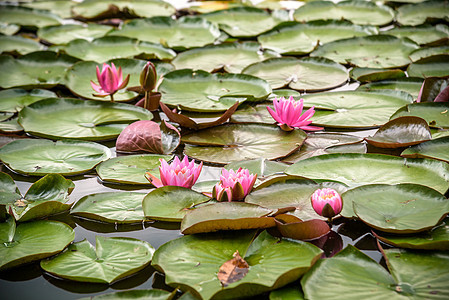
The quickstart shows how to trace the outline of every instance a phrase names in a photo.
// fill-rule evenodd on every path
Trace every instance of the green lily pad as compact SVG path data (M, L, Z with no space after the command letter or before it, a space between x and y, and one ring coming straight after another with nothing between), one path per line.
M321 251L316 247L308 243L299 241L292 241L284 239L280 241L263 231L253 242L254 232L239 232L239 235L227 233L202 235L190 235L173 240L161 246L155 253L152 265L166 274L166 282L171 286L180 286L182 290L187 290L199 298L208 299L212 297L234 299L238 297L256 295L271 290L276 289L296 280L306 272L321 255ZM223 287L217 276L220 267L227 261L231 259L233 254L237 249L242 257L249 265L248 273L240 280Z
M48 98L32 104L21 110L19 114L19 122L23 127L27 133L37 136L56 139L108 140L116 138L127 125L138 120L147 120L152 118L152 113L140 107L132 105L119 103L100 101L87 101L78 99L62 98Z
M108 159L111 155L111 151L106 146L91 142L66 140L54 142L42 139L19 139L11 142L0 149L0 159L11 169L19 173L29 175L42 176L49 173L55 173L63 175L73 175L85 173L96 166L100 162Z
M36 88L50 88L63 83L64 74L68 68L78 61L78 60L72 57L55 53L50 51L36 51L28 54L16 59L10 56L0 56L0 69L4 70L8 70L8 76L0 76L0 87L5 88L17 87Z
M2 21L0 21L0 33L5 35L9 35L9 36L13 35L19 31L21 27L15 24L10 24Z
M26 90L24 89L9 89L0 91L0 111L5 112L19 112L22 108L40 100L47 98L56 97L55 93L47 90L39 89Z
M202 194L183 187L173 186L166 186L156 189L147 194L143 200L142 204L144 213L147 219L170 222L180 222L188 212L195 208L196 205L209 201L210 198Z
M392 245L396 247L405 248L417 249L432 250L449 250L449 220L448 219L435 227L430 231L412 235L409 236L388 234L382 233L382 236L376 235L377 238L383 242Z
M245 7L236 7L212 12L200 15L201 17L211 22L219 25L221 30L234 37L253 37L271 29L281 21L264 10L259 8L251 7Z
M239 109L232 115L230 119L232 123L254 123L269 124L273 124L275 121L269 113L267 109L267 105L272 107L272 103L268 102L264 104L250 105L245 104L241 105ZM298 94L297 98L300 98ZM312 119L313 121L313 116Z
M427 159L409 159L386 155L378 154L356 154L347 153L343 154L330 154L314 157L300 161L287 168L286 173L290 175L302 176L313 179L330 180L338 181L353 187L368 184L387 184L410 183L424 185L433 188L441 193L445 193L449 187L449 167L446 163L439 161Z
M113 29L111 26L104 25L92 23L85 24L68 24L56 26L51 26L40 28L37 32L38 37L49 42L53 44L66 44L73 40L78 39L83 39L88 41L92 41L93 39L103 37L107 33ZM65 1L56 1L59 2L67 2Z
M330 1L315 1L313 2L307 3L296 10L293 15L295 20L301 22L305 22L322 19L336 19L334 20L344 19L348 20L355 24L364 25L376 25L378 26L385 25L393 21L394 17L394 11L386 5L377 5L373 3L365 1L343 1L336 4Z
M275 290L271 292L270 291L269 299L272 300L305 300L304 295L302 291L299 287L288 286L280 289Z
M100 179L104 182L109 183L115 183L136 185L142 184L149 185L150 183L145 177L145 172L159 173L158 167L160 166L159 159L165 159L167 162L173 158L169 155L147 154L141 154L139 155L131 155L115 157L103 162L96 167L96 170Z
M7 36L0 35L0 53L9 52L16 52L21 55L27 54L35 51L44 50L44 45L40 44L40 43L28 38L25 38L21 36Z
M412 52L409 56L413 63L414 62L421 60L421 59L437 55L445 55L443 54L449 55L449 46L441 46L439 47L427 47L418 49Z
M294 163L307 158L320 155L334 153L366 153L366 145L362 143L363 139L359 137L351 135L336 133L325 133L309 133L308 136L303 145L300 149L282 160L283 162Z
M142 42L132 38L116 36L106 36L89 41L82 39L73 40L64 47L64 51L68 54L79 59L99 62L103 62L111 59L126 58L130 58L138 56L142 56L148 59L170 60L176 56L176 52L161 45L147 42Z
M419 92L423 82L423 79L414 77L407 77L403 78L385 80L364 84L357 88L357 90L364 91L390 90L403 91L408 93L413 96L415 100L418 96Z
M184 151L190 157L204 161L222 164L226 164L231 162L259 158L265 158L271 160L287 156L300 147L304 141L307 135L301 130L295 130L291 132L287 132L283 131L276 126L260 125L246 125L230 124L206 129L182 136L182 141L187 144Z
M294 208L290 213L304 221L316 219L325 219L318 215L314 210L311 204L311 196L315 190L325 187L329 187L334 189L341 193L346 192L346 187L338 183L326 183L318 184L314 181L302 178L288 177L282 177L278 178L274 178L265 182L260 185L246 197L245 202L259 205L268 209L275 210L289 207Z
M72 244L68 248L68 250L50 259L41 261L40 265L46 271L56 276L71 280L84 282L111 283L133 274L142 269L150 263L152 256L154 252L154 248L147 242L131 238L96 236L96 249L86 240Z
M253 63L265 60L266 59L280 56L279 54L271 50L263 50L257 42L243 42L241 43L225 43L217 45L212 45L186 51L179 54L171 63L178 69L199 69L210 72L217 70L223 69L227 72L232 73L239 73L247 66Z
M126 300L127 299L132 300L130 299L136 300L140 299L141 300L171 300L173 296L170 292L164 290L156 289L150 289L148 290L130 290L118 292L113 293L103 294L96 296L84 298L80 298L79 300L113 300L122 299Z
M18 133L23 131L23 129L18 122L18 118L16 117L14 117L10 119L5 121L0 122L0 131L7 133Z
M263 48L270 49L278 52L284 54L298 55L310 53L320 44L325 44L336 40L360 36L378 34L377 28L372 26L365 26L355 25L348 21L344 20L317 20L305 23L291 22L285 22L278 25L268 32L261 35L257 38Z
M432 0L419 3L406 5L402 6L397 9L397 14L396 18L399 23L403 25L409 25L413 26L422 24L429 20L443 20L447 21L449 13L449 5L446 1Z
M70 180L58 174L48 174L34 183L29 189L24 197L21 199L8 204L7 209L14 217L18 221L22 222L45 217L63 212L69 210L72 204L66 204L69 195L75 187L74 183Z
M445 161L449 163L449 151L446 150L449 149L449 136L446 136L422 143L406 149L400 155L407 158L430 158Z
M20 25L25 26L42 27L52 25L59 25L62 21L62 19L56 15L46 10L34 9L26 7L18 6L6 5L2 5L0 12L0 19L5 23L11 23Z
M40 260L44 258L49 257L61 251L74 240L75 233L72 228L64 223L53 221L38 221L23 223L16 226L15 221L11 218L6 222L0 223L0 270L8 269L17 266Z
M425 186L413 184L379 185L374 184L358 187L348 191L342 195L344 206L342 213L345 217L352 217L356 216L371 227L384 232L399 234L408 234L420 232L428 230L439 224L449 210L449 202L442 194L435 190Z
M266 159L262 158L246 160L241 161L237 161L226 165L225 168L229 170L231 169L236 170L241 167L241 168L248 169L250 173L255 174L259 177L264 177L276 174L283 174L284 170L289 166L285 164L278 162L270 161Z
M414 62L407 67L407 72L410 76L427 78L428 77L444 77L449 76L449 54L442 54L423 58Z
M27 3L21 3L21 6L29 7L30 8L44 10L48 10L54 14L57 15L62 18L67 19L71 17L72 16L71 11L72 8L77 2L69 0L61 1L44 0L40 0L38 1L31 1ZM28 1L24 1L22 2L26 2Z
M349 245L342 251L331 258L318 261L306 275L302 278L301 283L306 299L325 299L331 297L338 300L345 299L377 298L382 299L437 299L449 293L447 286L448 275L446 266L449 259L447 253L422 253L396 249L384 250L387 257L387 265L392 275L376 262L358 250L353 246ZM322 282L326 282L326 288L320 288Z
M71 214L81 217L109 223L118 223L122 224L127 223L139 223L143 222L144 218L142 207L142 201L145 196L145 193L129 192L107 192L105 193L101 193L88 195L78 200L71 210Z
M408 116L404 116L392 120L380 127L378 131L373 135L375 136L364 138L368 143L377 147L384 148L395 148L406 147L422 143L431 139L432 138L429 126L425 120L418 117Z
M399 69L389 69L367 68L353 68L350 72L350 76L355 80L362 82L366 82L379 81L383 80L401 78L406 77L405 72Z
M347 69L341 65L325 58L306 58L302 59L290 58L274 58L266 60L262 62L252 64L243 70L242 73L252 75L264 79L270 84L273 89L281 88L287 86L293 89L302 91L311 92L329 89L345 84L349 77Z
M99 19L111 17L116 17L120 12L126 14L139 17L169 16L177 12L171 4L164 1L154 0L123 0L119 1L103 0L86 0L73 7L72 11L75 16L79 16L86 19Z
M315 106L315 113L312 120L314 125L341 128L370 128L380 126L388 122L391 115L400 108L405 105L410 104L413 100L409 93L390 91L374 92L344 91L342 92L336 92L322 93L303 95L304 106L309 107Z
M188 69L183 69L170 72L164 76L164 79L158 89L162 95L163 103L173 106L178 106L183 109L204 112L215 112L224 111L228 109L238 101L242 102L246 100L264 100L271 92L271 87L266 81L253 76L242 74L222 74L218 73L212 74L201 70L195 71Z
M435 26L423 25L415 27L407 26L395 28L389 30L384 32L386 34L395 36L399 38L403 38L407 37L416 43L422 45L433 43L445 43L449 38L449 27L443 24L439 24Z
M184 50L189 48L200 47L213 43L220 37L220 32L217 26L202 18L196 17L183 17L177 20L167 17L152 17L154 18L132 20L123 25L120 30L109 33L109 35L116 35L125 36L148 42L159 43L170 48L177 50Z
M358 67L377 68L398 68L406 66L411 62L409 58L410 53L419 47L408 39L400 39L393 36L385 35L374 35L369 36L350 38L327 43L311 53L311 56L318 56L327 58L343 64L350 64Z
M22 198L20 192L11 176L3 172L0 172L0 205L5 205L8 203L14 202Z
M88 99L107 101L111 98L109 97L104 98L93 96L95 92L92 88L90 83L91 81L98 82L96 75L96 68L98 65L101 70L101 64L90 61L83 61L73 65L71 68L69 68L65 77L66 85L75 95ZM107 63L112 62L117 68L122 67L122 73L124 77L130 74L130 77L128 87L139 86L141 85L139 80L141 71L147 62L143 60L133 59L114 59ZM114 94L114 101L128 101L136 98L137 93L129 91L125 88ZM172 65L164 63L155 63L157 73L160 76L170 71L174 68Z
M192 234L213 232L223 230L261 229L275 227L274 218L266 216L272 213L272 210L254 204L242 202L223 202L221 203L215 203L201 206L187 213L182 220L181 225L181 232L184 234Z
M401 108L392 115L391 118L392 119L403 116L416 116L422 118L427 121L430 127L437 128L449 128L449 103L445 102L425 102L421 103L417 103L409 104Z

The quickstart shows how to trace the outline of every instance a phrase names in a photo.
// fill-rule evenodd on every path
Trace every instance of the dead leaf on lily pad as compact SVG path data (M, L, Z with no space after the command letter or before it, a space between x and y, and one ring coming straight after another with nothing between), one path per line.
M237 250L233 255L233 258L225 262L220 268L217 276L224 288L230 284L238 281L245 277L248 272L249 266L247 262L242 258Z

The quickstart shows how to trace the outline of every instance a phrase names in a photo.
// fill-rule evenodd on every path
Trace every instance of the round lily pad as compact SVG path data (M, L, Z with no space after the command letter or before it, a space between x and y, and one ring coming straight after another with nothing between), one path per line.
M106 146L91 142L66 140L54 142L42 139L19 139L11 142L0 149L0 159L10 168L16 172L23 174L30 175L42 176L48 173L55 173L63 175L74 175L84 173L95 167L99 163L107 159L111 156L111 152Z
M26 7L18 6L6 5L2 5L0 12L0 19L5 23L11 23L20 25L25 26L42 27L52 25L58 25L61 23L62 19L58 16L46 10L34 9Z
M401 154L401 156L409 158L429 158L436 159L444 161L449 162L449 151L446 150L449 149L449 136L446 136L422 143L418 145L413 146L404 150Z
M53 44L66 44L73 40L78 39L83 39L89 41L94 40L92 39L103 37L107 33L113 29L111 26L104 25L92 23L85 24L69 24L54 26L49 26L41 28L37 31L38 37L49 42ZM65 1L56 1L59 2L67 2Z
M85 218L96 220L109 223L141 223L144 219L144 215L142 209L142 201L145 196L145 193L129 192L107 192L105 193L101 193L88 195L78 200L71 210L71 214Z
M330 1L312 1L314 2L307 3L296 10L293 15L295 20L301 22L305 22L322 19L336 19L334 20L344 19L348 20L355 24L364 25L376 25L378 26L385 25L393 21L394 15L394 11L386 5L376 5L375 3L364 1L343 1L338 3L334 3Z
M143 200L142 204L145 215L147 219L170 222L181 222L182 218L190 211L194 209L196 205L209 201L211 199L202 194L183 187L173 186L165 186L156 189L147 194Z
M240 161L233 162L225 166L226 169L231 170L229 169L238 170L241 166L241 168L248 169L250 173L255 174L259 177L265 177L276 174L283 174L284 170L289 166L280 162L270 161L266 159L262 158Z
M389 79L393 79L406 77L405 72L399 69L389 69L367 68L353 68L350 72L350 76L354 79L361 82L368 82L384 80Z
M5 121L0 122L0 131L2 131L8 133L15 133L22 132L23 130L23 129L18 123L18 118L16 117L14 117L10 119Z
M20 192L11 176L3 172L0 172L0 205L4 205L8 203L13 202L17 200L22 198Z
M357 128L370 128L379 126L389 121L390 116L396 111L403 106L411 103L414 99L408 94L403 92L387 91L378 92L344 91L342 92L336 92L322 93L303 95L304 106L308 107L315 106L315 113L312 120L314 125L342 128L350 127Z
M405 25L413 25L411 26L419 25L424 23L428 20L448 20L449 10L449 4L445 1L433 0L425 1L421 3L415 3L401 6L397 10L397 20L400 24Z
M224 9L200 15L209 21L219 25L221 30L234 37L253 37L271 29L281 21L264 10L256 7L245 7L239 7Z
M392 119L403 116L416 116L422 118L427 121L430 127L435 128L449 128L449 103L445 102L425 102L421 103L417 103L409 104L401 108L392 115L391 118Z
M7 222L0 223L0 270L8 269L20 265L40 260L44 258L49 257L61 251L74 240L75 233L71 227L64 223L53 221L38 221L22 223L17 225L11 217Z
M27 54L35 51L44 50L44 45L40 44L40 43L28 38L26 38L19 36L10 36L4 35L6 36L0 35L0 53L9 52L17 53L21 55Z
M349 78L347 69L341 65L333 61L323 58L306 58L302 59L290 58L274 58L266 60L262 62L252 64L243 70L242 73L252 75L264 79L270 84L273 89L281 88L287 86L293 89L307 92L311 92L329 89L339 86L345 83Z
M429 140L432 138L429 126L425 120L418 117L408 116L399 117L390 121L382 126L372 137L364 138L368 143L377 147L384 148L398 148L416 145Z
M344 20L318 20L305 23L291 22L285 22L278 25L268 32L261 35L257 38L262 47L267 49L271 49L283 54L288 54L297 55L310 53L320 44L325 44L336 40L360 36L370 35L379 33L377 28L372 26L365 26L355 25L348 21Z
M238 101L242 102L246 100L262 100L268 96L271 92L271 87L266 81L253 76L242 74L222 74L218 73L212 74L201 70L195 71L188 69L183 69L170 72L164 76L164 79L158 89L162 94L162 99L163 103L173 106L178 106L183 109L204 112L214 112L225 111Z
M189 235L171 241L161 246L155 253L152 265L166 274L166 280L167 284L174 287L179 286L184 290L189 291L198 298L208 299L212 297L235 298L260 294L260 293L278 288L296 280L310 267L321 254L319 249L309 243L299 241L279 240L263 232L254 240L254 232L243 231L236 234L226 233L202 235ZM217 275L221 266L233 257L237 249L241 256L250 266L246 275L239 280L223 287Z
M407 72L410 76L427 78L428 77L444 77L449 76L449 54L442 54L423 58L414 62L407 67Z
M79 59L99 62L103 62L111 59L124 58L131 58L137 56L142 56L148 59L170 60L176 56L176 54L173 50L166 48L162 45L148 42L142 42L132 38L116 36L106 36L89 41L82 39L73 40L64 47L64 51L68 54Z
M215 203L201 206L187 213L182 220L181 225L181 232L184 234L191 234L213 232L223 230L261 229L275 226L274 218L266 216L273 212L270 209L264 208L258 205L244 202L224 202L220 203Z
M139 290L131 290L116 292L115 293L101 294L96 296L85 298L81 298L78 300L114 300L118 299L149 300L170 300L174 296L170 292L163 290L157 289Z
M142 184L149 185L150 183L145 177L145 172L159 173L158 167L161 165L159 159L164 159L167 161L171 160L172 156L168 155L146 154L142 154L140 155L130 155L115 157L103 162L96 167L96 170L100 179L104 182L110 183L133 184Z
M449 166L444 162L428 159L409 159L386 155L378 154L357 154L345 153L343 154L330 154L314 157L300 161L287 168L286 173L290 175L302 176L313 179L332 180L338 181L353 187L368 184L373 184L377 183L386 184L411 183L424 185L432 188L444 194L449 187Z
M111 16L116 17L119 12L122 12L129 15L140 17L167 16L173 15L176 11L171 4L164 1L154 0L123 0L119 1L103 0L85 0L72 8L73 14L86 19L99 19L111 17Z
M202 48L197 48L180 53L171 63L178 69L192 69L196 70L200 69L206 71L211 72L215 70L219 70L223 68L226 72L233 73L239 73L247 66L253 63L265 60L266 59L280 56L279 54L271 50L263 50L257 42L244 42L242 43L225 43L217 45L206 46Z
M418 49L412 52L409 57L412 61L413 62L417 61L423 58L432 57L430 56L440 55L444 54L449 55L449 46L441 46L439 47L427 47Z
M20 30L20 26L16 25L17 24L12 24L6 23L2 21L0 21L0 33L6 35L13 35L16 33Z
M195 47L201 47L215 42L220 37L220 32L217 26L202 18L196 17L183 17L177 20L167 17L152 17L154 18L132 20L123 25L120 30L109 33L109 35L114 35L125 36L148 42L159 43L170 48L178 50L182 50Z
M5 88L17 87L34 88L50 88L55 86L58 84L64 84L63 80L66 69L79 60L72 57L49 51L36 51L28 54L16 59L10 56L0 56L0 69L4 70L8 70L8 76L0 76L0 87Z
M427 44L434 43L438 44L439 42L443 43L449 39L449 26L442 24L435 25L437 26L423 25L414 27L408 26L394 28L384 32L386 34L395 36L399 38L403 38L407 37L418 44L423 45Z
M412 235L395 235L391 234L381 233L381 237L378 233L376 237L383 242L392 245L396 247L405 248L417 249L434 250L449 250L449 220L447 219L435 227L430 231Z
M72 17L71 11L72 7L76 4L76 1L70 0L63 1L45 0L41 0L37 1L19 1L23 3L19 5L35 9L47 10L58 16L62 18L67 19Z
M147 120L152 118L151 112L137 106L126 104L101 101L89 101L77 99L63 98L48 98L32 104L21 110L19 114L19 123L22 125L26 132L37 136L55 139L107 140L116 138L127 125L135 121L142 120Z
M152 256L154 252L154 248L147 242L131 238L111 237L96 236L96 249L86 240L72 244L68 248L68 250L50 259L41 261L40 265L46 271L56 276L71 280L84 282L111 283L133 274L142 269L150 263Z
M403 91L409 93L415 99L417 98L421 87L423 83L423 79L414 77L407 77L403 78L393 79L379 81L366 84L360 86L356 89L362 91L390 90Z
M409 40L387 35L374 35L369 36L350 38L327 43L311 53L311 56L318 56L328 58L343 64L348 64L360 67L377 68L398 68L406 66L411 62L409 58L410 53L419 47Z
M56 97L55 93L47 90L39 89L26 90L24 89L8 89L0 91L0 111L5 112L18 112L24 107L40 100L47 98Z
M272 160L286 156L298 149L304 141L307 135L301 130L295 130L291 132L287 132L283 131L276 126L260 125L246 125L230 124L206 129L190 134L184 135L181 140L186 144L184 152L190 157L204 161L222 164L226 164L235 161L259 158L264 158Z

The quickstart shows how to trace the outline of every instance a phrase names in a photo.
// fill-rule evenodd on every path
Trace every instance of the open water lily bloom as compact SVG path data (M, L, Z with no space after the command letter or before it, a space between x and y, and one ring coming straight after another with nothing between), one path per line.
M295 128L299 128L303 130L314 131L321 130L324 128L313 126L308 126L313 122L309 120L315 113L314 107L312 107L303 113L303 99L295 101L291 95L288 100L283 97L273 99L274 110L267 106L267 110L283 131L290 131Z
M96 73L99 84L97 84L91 81L91 85L93 89L98 93L93 96L101 97L105 97L110 95L112 100L112 95L119 90L124 88L128 84L130 75L128 74L124 81L123 78L121 66L117 69L113 62L110 66L104 62L101 72L98 66L96 68Z
M151 174L147 171L147 178L153 185L157 187L168 186L178 186L187 188L191 188L197 180L201 172L203 164L202 161L199 165L195 165L194 160L189 161L187 156L185 156L181 162L177 156L170 165L164 159L160 159L161 165L159 168L160 174L160 179Z
M331 218L340 213L343 205L341 197L338 192L333 189L329 188L317 189L312 195L311 200L312 206L317 214L329 218Z
M222 174L220 177L220 182L215 185L212 192L213 197L219 201L238 201L243 200L250 191L251 191L256 179L257 179L257 175L249 174L249 170L240 168L237 171L231 170L222 169Z

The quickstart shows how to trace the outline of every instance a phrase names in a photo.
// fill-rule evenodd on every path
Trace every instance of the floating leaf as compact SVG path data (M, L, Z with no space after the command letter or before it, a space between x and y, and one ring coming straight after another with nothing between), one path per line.
M449 103L445 102L426 102L422 103L417 103L409 104L401 108L392 115L390 119L394 119L403 116L416 116L422 118L427 121L430 127L435 128L449 128Z
M66 44L76 39L83 39L89 41L93 40L93 39L102 37L108 32L112 30L111 26L102 25L93 23L89 23L85 24L69 24L53 26L49 26L41 28L37 31L37 35L42 39L47 41L53 44Z
M223 286L226 287L230 284L238 281L245 277L248 272L249 266L247 262L242 258L237 250L233 255L234 258L227 261L221 266L217 275L218 278Z
M400 78L406 77L405 72L399 69L388 69L368 68L353 68L350 73L351 78L361 82L368 82Z
M204 112L217 112L224 111L228 109L237 102L242 102L246 100L264 100L271 92L271 87L266 81L253 76L241 74L222 74L218 73L212 74L201 70L195 71L188 69L183 69L170 72L164 76L164 79L158 89L161 92L163 101L166 105L173 106L178 106L182 109Z
M56 15L46 10L34 9L26 7L20 6L6 5L2 5L0 12L0 19L5 23L11 23L20 25L25 26L29 26L42 27L52 25L59 25L63 20Z
M392 120L380 127L378 131L372 137L364 138L368 143L377 147L384 148L397 148L415 145L429 140L432 138L429 126L425 120L418 117L408 116L404 116Z
M330 231L329 225L325 221L317 219L314 219L306 221L301 221L301 220L293 222L287 221L284 216L290 216L288 215L282 215L282 214L275 217L276 223L276 227L279 231L283 237L290 238L307 241L316 239L325 235Z
M31 52L42 50L44 49L44 45L40 44L40 43L28 38L25 38L21 36L6 36L0 35L0 53L4 53L6 52L13 53L17 53L21 55L27 54Z
M272 300L304 300L304 295L300 287L290 286L288 286L283 288L275 290L271 292L270 291L269 299Z
M24 89L9 89L0 91L0 111L5 112L19 112L22 108L40 100L47 98L56 97L55 93L47 90L39 89L26 90Z
M237 161L226 165L225 168L229 170L231 169L236 170L240 168L248 169L250 173L257 174L258 177L264 177L276 174L278 173L283 174L284 170L289 166L279 162L270 161L266 159L262 158L257 159L247 160L241 161Z
M69 226L63 223L54 221L37 221L18 224L16 228L15 221L11 218L6 222L0 223L0 240L0 270L8 269L20 265L40 260L44 258L49 257L61 251L74 240L75 235L73 229Z
M136 184L142 184L149 185L150 183L145 177L145 172L154 172L158 173L157 169L160 165L159 159L171 160L172 156L167 155L145 154L139 155L129 155L112 158L99 164L96 168L99 177L102 181L107 183Z
M443 24L439 24L435 26L425 25L414 27L405 26L396 28L394 28L384 32L386 34L395 36L399 38L403 38L407 37L418 44L423 45L432 43L436 44L448 42L449 38L449 27Z
M142 201L145 196L143 193L129 192L108 192L106 193L101 193L88 195L78 200L71 210L71 214L85 218L96 220L103 222L119 224L128 223L139 223L143 222L144 218L142 207Z
M80 300L109 300L124 299L128 299L139 300L137 299L146 300L168 300L172 299L172 294L168 291L157 289L151 289L147 290L130 290L112 293L107 294L103 294L91 297L84 298L80 298Z
M444 161L449 162L449 152L446 150L449 149L449 137L447 136L422 143L404 150L401 154L402 157L411 158L429 158L436 159Z
M13 202L22 198L20 192L11 176L3 172L0 172L0 206L3 206L3 211L4 209L6 204Z
M262 125L241 125L231 124L202 130L195 133L184 135L181 140L187 144L184 151L188 156L205 161L224 164L236 161L260 158L265 158L270 160L280 158L288 155L298 149L306 138L306 134L301 130L295 130L291 132L285 132L274 126Z
M16 172L28 175L42 176L49 173L55 173L63 175L73 175L85 173L96 166L100 162L108 159L111 155L111 151L105 146L92 142L64 140L55 142L49 140L39 139L19 139L11 142L0 149L0 158L4 164Z
M86 240L72 244L68 248L68 250L50 259L41 261L40 265L46 271L56 276L71 280L85 282L111 283L135 273L142 269L150 263L154 250L152 246L145 241L129 238L96 236L96 249Z
M433 56L423 58L414 62L407 67L407 72L410 76L427 78L428 77L445 77L449 76L449 54L442 54Z
M191 210L195 209L195 205L209 201L210 198L205 196L202 194L183 187L171 186L166 186L156 189L147 194L143 200L143 208L145 215L148 219L170 222L181 222L182 218Z
M364 84L357 88L357 90L365 91L377 91L388 90L403 91L408 93L412 95L415 100L418 96L419 92L423 82L423 79L415 77L407 77L403 78L385 80Z
M400 24L405 25L411 25L413 26L425 23L429 19L437 20L440 19L448 21L449 9L449 4L445 1L433 0L420 3L404 5L397 9L397 20Z
M270 84L273 89L281 88L287 86L293 89L309 92L330 89L336 87L345 83L349 78L347 69L339 64L324 58L308 58L300 59L284 57L285 58L274 58L250 65L242 71L242 73L252 75L264 79Z
M19 122L23 127L27 133L37 136L56 139L108 140L116 138L128 124L138 120L147 120L152 118L151 112L139 107L132 105L112 102L98 101L87 101L78 99L62 98L48 98L32 104L21 110L19 114Z
M435 47L421 48L414 51L409 56L412 61L413 62L417 61L423 58L431 57L432 56L445 54L449 54L449 46L442 46L438 47Z
M152 265L166 274L166 282L171 286L180 286L184 290L188 290L198 298L208 299L214 297L236 298L246 296L257 295L266 291L276 289L296 280L316 261L321 254L320 250L311 244L299 241L279 240L263 231L253 242L254 232L243 231L238 234L232 233L226 233L202 235L189 235L171 241L161 246L155 253ZM222 286L216 274L224 263L230 259L237 249L250 266L247 275L240 280L230 284L226 287Z
M377 183L384 184L413 183L428 186L444 194L449 187L449 167L446 163L434 160L426 159L409 159L386 155L376 154L359 154L345 153L343 154L328 154L310 158L298 162L287 168L286 173L290 175L302 176L313 179L330 180L338 181L353 187L368 184L373 184Z
M19 5L23 6L41 10L47 10L58 16L62 18L67 19L72 17L71 11L72 7L77 3L73 0L63 1L41 0L39 1L24 1Z

